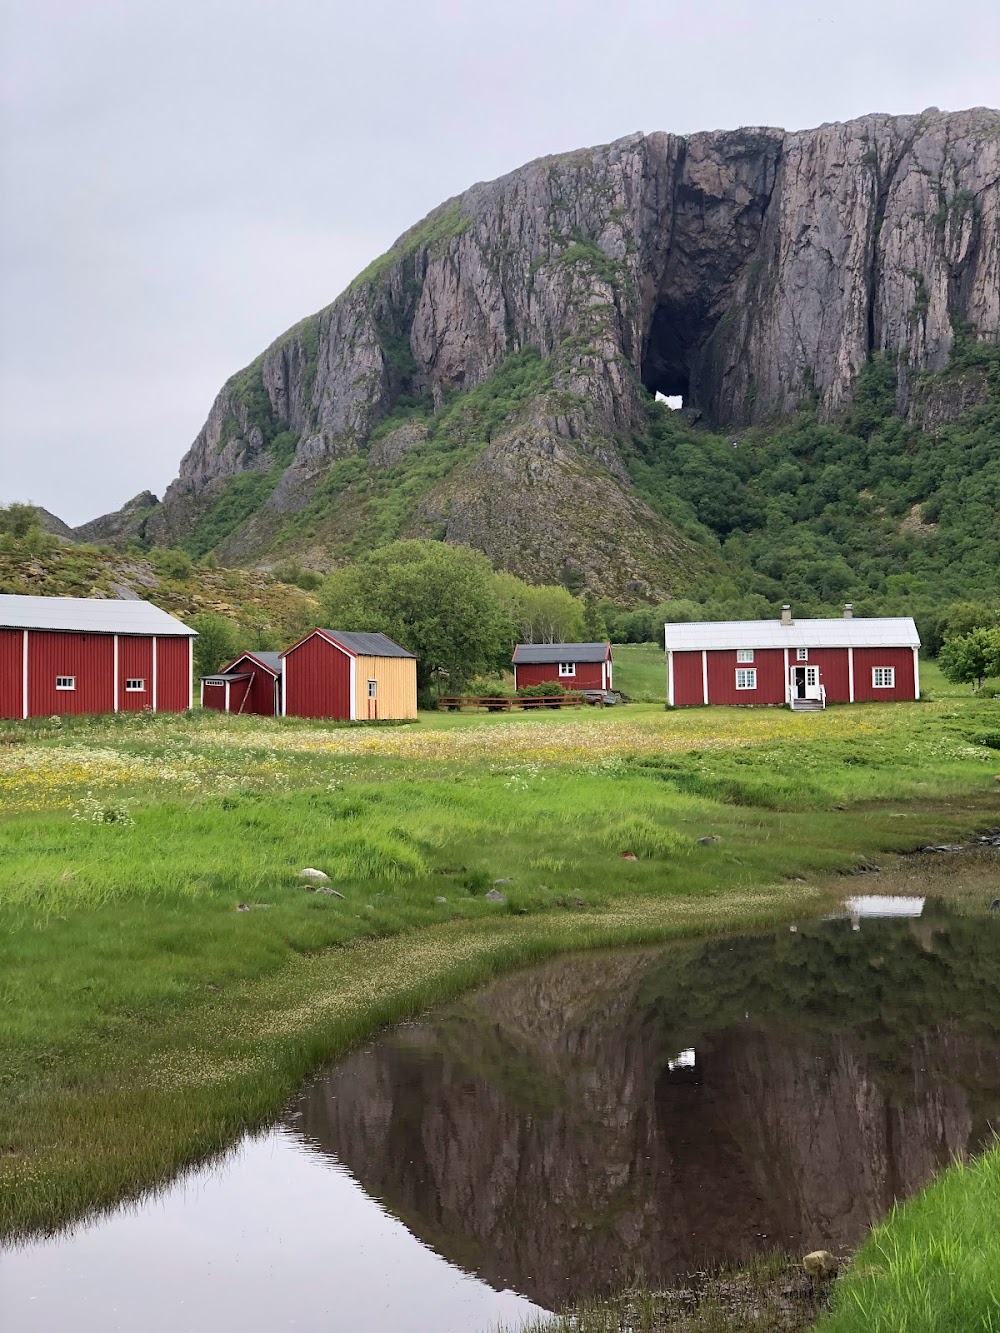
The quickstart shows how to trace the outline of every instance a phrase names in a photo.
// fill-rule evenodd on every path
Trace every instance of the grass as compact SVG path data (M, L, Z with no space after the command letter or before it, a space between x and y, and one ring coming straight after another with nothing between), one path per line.
M654 643L618 644L613 647L614 686L635 700L643 702L666 702L666 664L664 651Z
M1000 705L954 693L930 703L838 709L803 718L778 710L666 710L660 705L508 716L425 715L417 726L368 728L202 714L46 721L0 726L0 1237L47 1231L155 1186L273 1116L308 1071L371 1032L504 970L571 948L642 942L773 921L826 903L830 874L872 854L910 847L998 820L1000 755L992 747ZM324 869L342 899L303 888L296 872L308 865ZM485 898L497 879L506 903Z

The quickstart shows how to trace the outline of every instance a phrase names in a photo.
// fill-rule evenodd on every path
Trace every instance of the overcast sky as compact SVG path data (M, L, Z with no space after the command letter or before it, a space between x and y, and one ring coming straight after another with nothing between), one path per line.
M689 131L760 123L798 129L871 111L906 112L1000 104L1000 3L968 0L950 9L933 0L840 0L836 3L639 0L381 0L0 0L2 325L0 329L0 502L28 498L75 524L116 507L145 487L162 494L224 380L296 320L331 301L364 265L441 200L543 154L604 142L637 130Z

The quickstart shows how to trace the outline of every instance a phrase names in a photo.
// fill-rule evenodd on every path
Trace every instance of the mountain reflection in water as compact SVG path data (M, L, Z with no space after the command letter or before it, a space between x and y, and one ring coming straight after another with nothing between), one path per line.
M823 922L765 936L687 943L663 950L573 957L512 976L363 1048L306 1091L289 1123L307 1142L348 1166L361 1184L438 1253L496 1286L517 1289L548 1309L612 1289L638 1271L654 1282L772 1248L851 1247L871 1222L953 1159L987 1144L1000 1115L1000 934L994 923L952 915L932 902L918 921Z

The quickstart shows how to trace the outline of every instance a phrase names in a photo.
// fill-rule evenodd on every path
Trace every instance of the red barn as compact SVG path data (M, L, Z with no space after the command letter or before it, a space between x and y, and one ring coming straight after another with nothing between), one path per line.
M667 701L672 706L712 704L743 705L787 705L797 711L815 711L832 702L902 701L919 699L919 637L912 618L855 618L851 606L845 607L842 619L794 619L786 605L779 620L757 621L666 623Z
M220 672L201 678L201 707L230 713L269 716L279 716L282 711L282 683L283 665L279 652L246 652L222 668Z
M87 714L124 711L183 711L192 707L193 640L197 633L152 604L138 600L88 599L0 595L0 718L26 718L59 714Z
M361 633L316 629L281 654L283 665L283 715L340 720L388 720L415 719L417 715L416 657L382 633Z
M612 686L613 661L610 643L589 643L517 644L513 656L515 688L551 682L572 690L610 690Z

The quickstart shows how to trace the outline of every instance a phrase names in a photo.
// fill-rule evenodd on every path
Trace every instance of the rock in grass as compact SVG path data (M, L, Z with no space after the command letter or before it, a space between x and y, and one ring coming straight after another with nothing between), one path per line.
M485 901L500 904L505 904L509 901L506 896L495 889L490 889L484 896Z
M327 887L322 885L317 885L313 891L317 894L334 897L345 901L345 895L336 890L331 887Z
M721 836L717 835L710 835L708 836L702 837L697 840L699 845L705 845L717 843L722 841Z
M826 1280L836 1276L838 1264L834 1255L829 1250L816 1250L805 1255L803 1259L803 1266L807 1274L814 1279Z
M239 903L236 907L236 912L248 912L251 910L249 905L245 903Z
M498 878L493 881L494 886L507 885L513 882L513 878Z
M298 872L298 878L318 883L329 883L329 876L324 872L315 868L304 868Z
M440 905L446 904L448 901L446 897L438 895L434 899L434 903Z
M620 854L620 859L628 861L637 861L638 859L637 855L631 851L625 851Z

